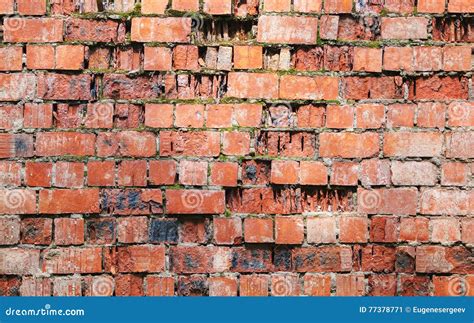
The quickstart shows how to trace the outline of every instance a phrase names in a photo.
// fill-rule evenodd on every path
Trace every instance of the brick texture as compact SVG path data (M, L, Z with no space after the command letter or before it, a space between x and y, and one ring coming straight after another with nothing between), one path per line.
M399 295L450 296L466 295L474 291L474 90L473 86L474 2L470 0L249 0L134 0L88 1L2 0L0 4L1 35L0 58L0 295L43 296L317 296Z

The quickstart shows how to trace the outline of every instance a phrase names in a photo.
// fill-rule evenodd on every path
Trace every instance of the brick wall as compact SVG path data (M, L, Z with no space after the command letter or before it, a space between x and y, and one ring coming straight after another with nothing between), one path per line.
M3 32L0 55L0 295L462 295L474 295L474 131L472 56L474 37L474 0L209 0L119 0L1 0L0 11Z

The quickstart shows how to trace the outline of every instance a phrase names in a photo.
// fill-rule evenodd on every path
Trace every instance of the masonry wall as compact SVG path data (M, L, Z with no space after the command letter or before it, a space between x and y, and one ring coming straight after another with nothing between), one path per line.
M474 295L474 114L472 68L474 33L474 0L356 0L181 0L1 0L0 19L3 30L0 61L0 295L241 295Z

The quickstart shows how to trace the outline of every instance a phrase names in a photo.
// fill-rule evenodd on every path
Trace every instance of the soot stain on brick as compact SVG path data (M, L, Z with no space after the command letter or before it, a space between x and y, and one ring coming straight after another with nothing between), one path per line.
M290 270L291 268L291 249L290 249L286 247L280 247L282 248L276 247L274 253L274 264L276 268L283 270Z
M246 174L246 175L249 179L254 180L256 179L257 170L255 166L253 165L247 165L245 170Z
M178 229L179 225L177 220L157 219L152 219L150 226L150 238L149 236L151 242L161 242L178 243Z
M16 137L14 140L14 148L16 155L22 155L27 153L28 151L28 145L25 140L25 139L20 137Z

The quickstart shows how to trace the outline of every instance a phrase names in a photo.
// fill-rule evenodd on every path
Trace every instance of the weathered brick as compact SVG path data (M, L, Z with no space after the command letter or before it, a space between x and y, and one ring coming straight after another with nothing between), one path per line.
M165 18L145 17L132 18L131 40L139 42L176 42L183 43L188 41L192 25L191 18L181 18L169 17Z
M271 43L309 44L316 44L318 19L314 17L301 17L279 16L260 16L258 23L258 29L257 38L258 42Z
M225 197L223 191L197 190L167 190L166 192L167 212L171 214L219 214L224 212L225 206Z

